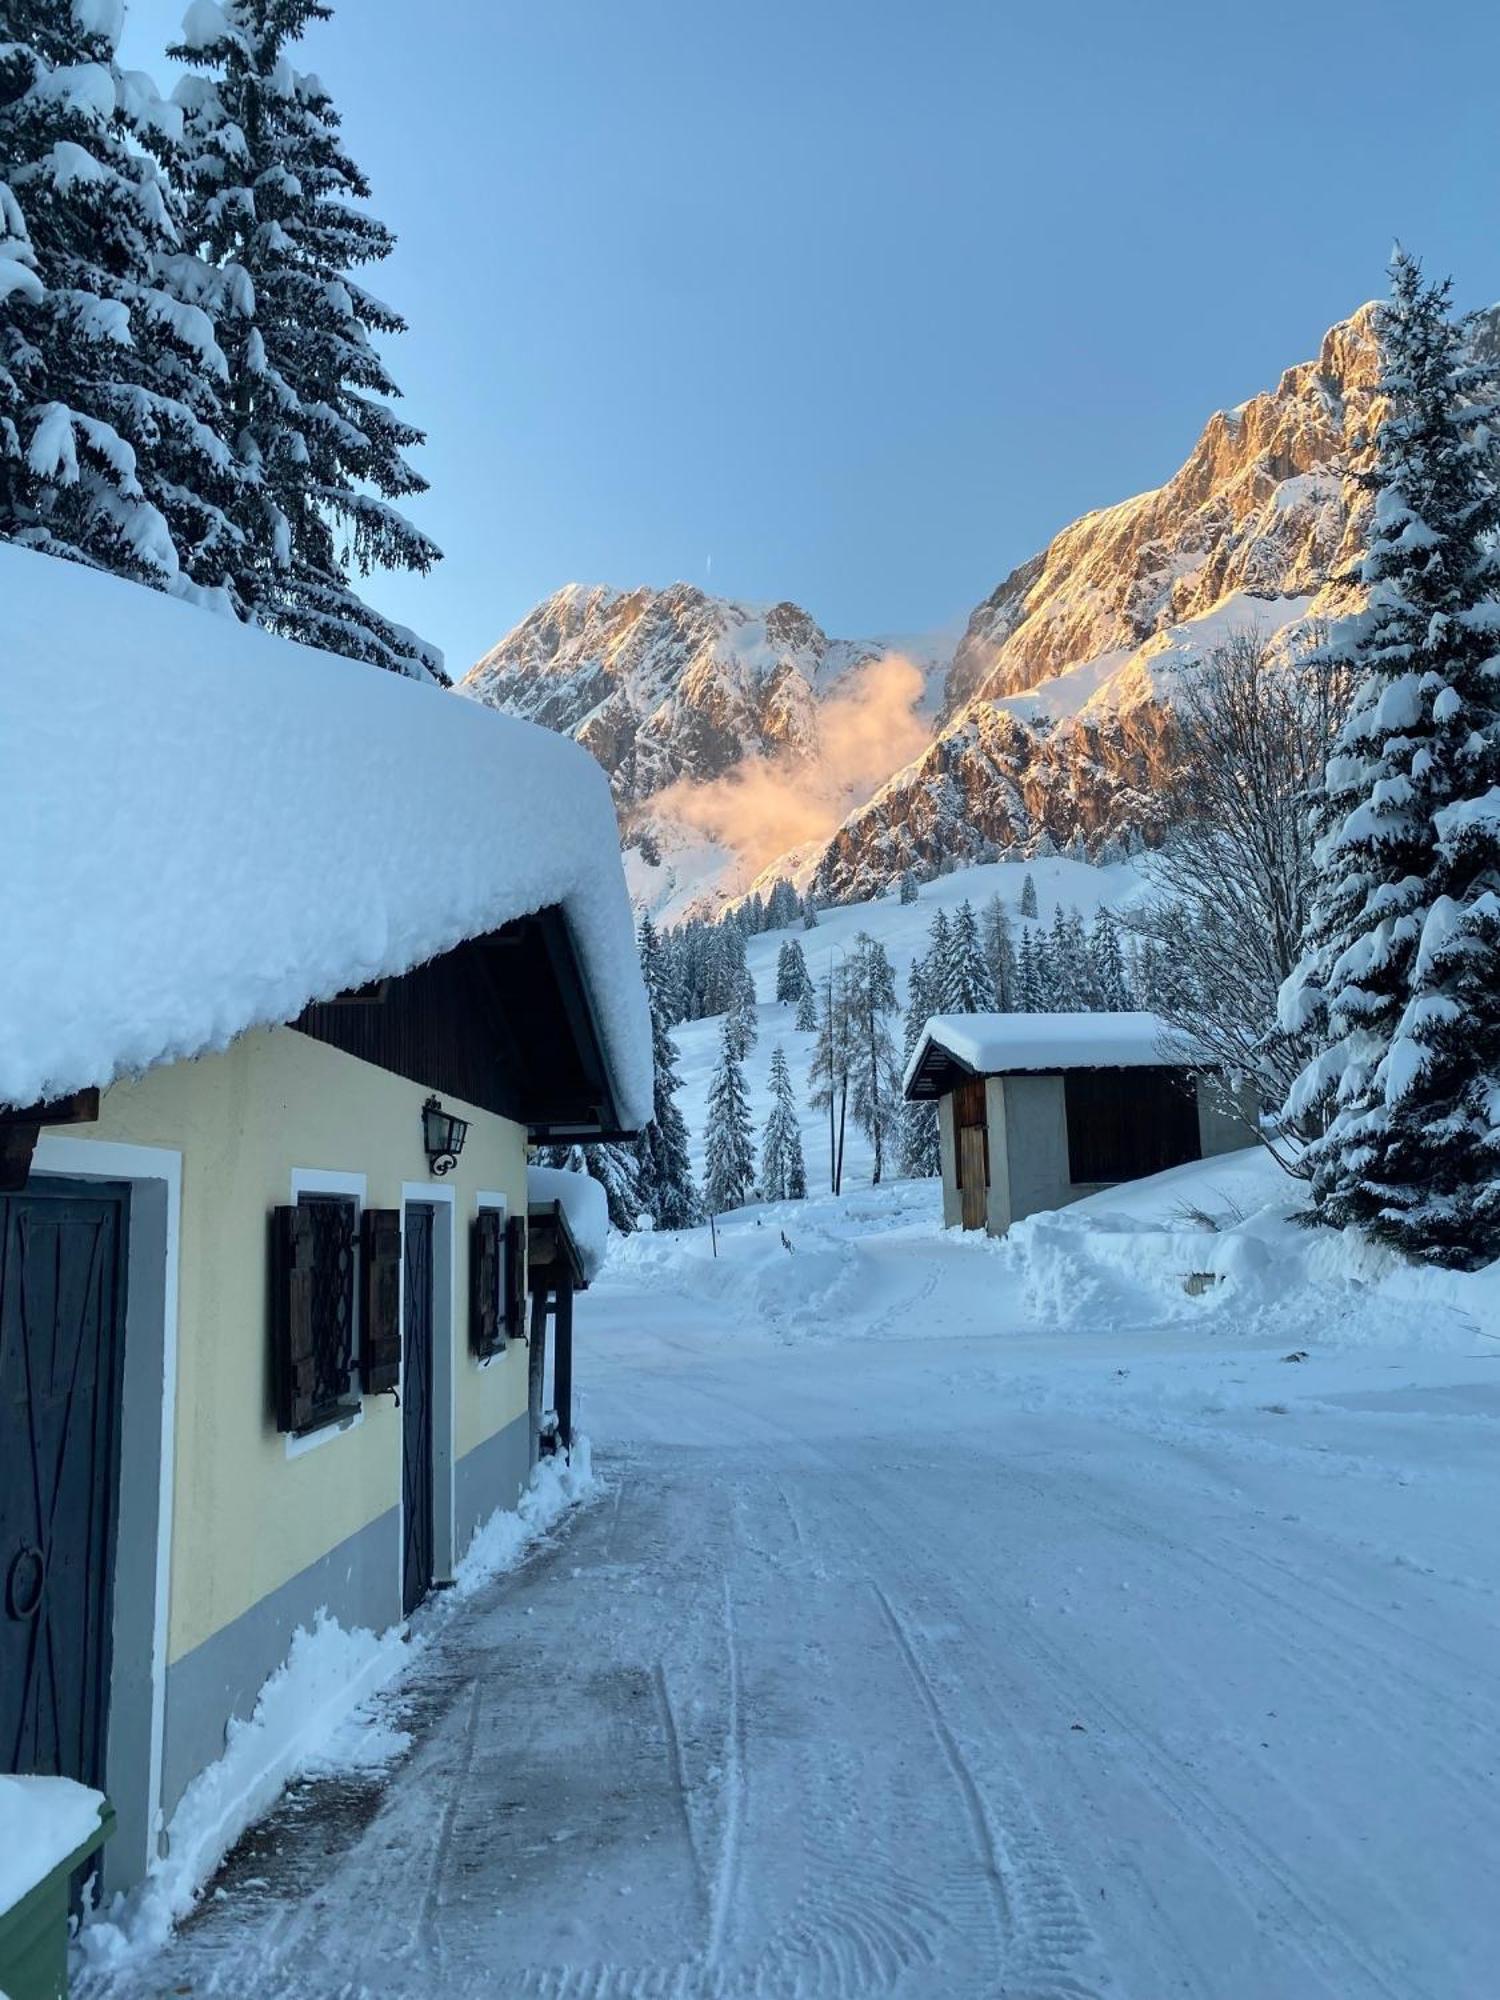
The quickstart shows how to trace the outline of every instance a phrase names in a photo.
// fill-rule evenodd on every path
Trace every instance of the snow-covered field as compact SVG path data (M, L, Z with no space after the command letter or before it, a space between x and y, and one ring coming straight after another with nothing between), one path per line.
M1288 1221L1293 1192L1268 1161L1249 1153L1185 1169L1029 1223L1004 1245L940 1231L933 1186L904 1184L732 1216L718 1234L629 1239L580 1306L579 1382L607 1491L515 1578L461 1605L399 1699L412 1748L393 1771L304 1795L264 1828L179 1940L113 1994L718 1996L911 1995L1234 2000L1480 2000L1496 1991L1500 1733L1500 1284L1407 1273Z
M1143 894L1141 864L1128 862L1104 867L1055 856L1022 863L1002 862L969 867L921 885L917 902L903 906L895 895L822 911L813 931L797 927L764 932L747 940L747 963L758 987L757 1040L744 1065L757 1141L770 1106L768 1071L775 1046L784 1045L797 1092L810 1191L829 1186L829 1143L826 1114L808 1108L807 1072L815 1036L794 1029L795 1007L775 1003L776 960L789 937L801 942L814 983L826 978L830 963L851 948L860 931L867 931L883 942L896 972L898 995L904 1008L911 965L927 948L929 927L939 907L951 914L967 899L979 910L995 894L1005 900L1020 936L1019 906L1023 882L1029 873L1037 889L1039 923L1049 924L1057 908L1077 906L1087 919L1102 905L1119 908ZM708 1090L720 1050L721 1017L682 1023L673 1031L684 1085L678 1100L688 1127L695 1175L702 1176ZM871 1147L850 1121L845 1143L845 1185L870 1178ZM901 1023L891 1023L899 1047Z

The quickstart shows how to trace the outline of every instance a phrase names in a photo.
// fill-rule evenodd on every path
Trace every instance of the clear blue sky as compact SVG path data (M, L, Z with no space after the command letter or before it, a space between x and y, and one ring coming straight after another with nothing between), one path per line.
M1197 0L1079 0L1071 6L966 0L345 0L304 49L332 91L400 249L372 280L412 326L390 353L411 417L430 434L420 461L433 489L414 511L448 554L432 578L376 584L375 599L440 643L458 672L541 597L568 579L663 584L680 577L749 599L794 598L837 634L922 630L963 614L1064 522L1170 475L1212 408L1240 401L1313 352L1325 326L1377 291L1398 234L1473 305L1500 295L1500 15L1482 0L1280 0L1230 7ZM156 52L180 20L183 0L131 0L125 60L169 76Z

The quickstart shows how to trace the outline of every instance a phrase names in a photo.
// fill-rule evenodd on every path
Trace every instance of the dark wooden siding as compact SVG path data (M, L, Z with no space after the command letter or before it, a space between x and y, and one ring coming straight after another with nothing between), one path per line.
M983 1135L983 1161L984 1187L990 1186L991 1176L986 1086L984 1078L971 1076L959 1079L954 1088L954 1152L956 1185L961 1191L965 1185L962 1132L967 1129L979 1128Z
M1065 1094L1071 1183L1110 1183L1139 1178L1201 1157L1195 1081L1190 1073L1167 1066L1106 1070L1075 1070L1065 1073Z
M598 1040L561 912L549 911L477 938L359 997L313 1005L292 1025L306 1034L431 1090L528 1125L535 1131L611 1131L616 1121Z

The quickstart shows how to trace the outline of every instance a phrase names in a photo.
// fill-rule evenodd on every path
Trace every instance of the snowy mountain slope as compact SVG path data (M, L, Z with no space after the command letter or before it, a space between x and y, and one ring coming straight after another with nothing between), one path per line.
M538 606L469 671L461 690L476 699L573 736L590 749L609 774L618 804L626 811L685 781L702 784L719 779L747 758L816 754L820 705L862 666L897 651L914 661L921 677L911 706L930 715L939 705L954 638L831 640L807 612L788 602L763 607L715 597L681 582L663 590L568 585Z
M1048 925L1058 907L1077 906L1088 918L1101 906L1124 907L1142 894L1143 878L1139 862L1103 866L1052 856L1027 863L995 863L957 870L921 885L916 903L903 905L892 895L823 911L816 928L767 931L747 939L747 962L757 987L757 1040L743 1065L758 1149L761 1129L770 1107L768 1071L777 1044L785 1049L796 1090L810 1190L826 1189L829 1178L827 1118L807 1105L807 1075L815 1036L794 1029L794 1008L774 1001L777 953L789 937L801 943L815 983L864 930L883 942L896 973L898 999L904 1009L912 963L927 948L929 927L938 908L951 913L966 899L978 910L995 894L1007 903L1020 941L1020 889L1029 872L1038 892L1038 923ZM722 1016L681 1023L673 1031L684 1086L678 1098L688 1129L694 1173L701 1181L707 1132L707 1098L720 1047ZM872 1159L867 1141L852 1125L846 1134L845 1186L861 1185L869 1179ZM901 1023L892 1021L899 1045Z

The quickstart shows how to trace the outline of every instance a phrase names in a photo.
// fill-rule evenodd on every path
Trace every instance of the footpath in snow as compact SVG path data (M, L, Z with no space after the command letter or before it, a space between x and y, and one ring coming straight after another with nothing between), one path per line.
M1500 1933L1492 1876L1500 1839L1500 1350L1492 1281L1404 1275L1294 1227L1273 1167L1251 1155L1185 1170L1027 1225L1008 1246L940 1232L934 1188L903 1186L733 1217L719 1237L632 1238L579 1306L579 1378L606 1490L525 1563L457 1608L375 1723L411 1739L394 1763L304 1785L244 1846L172 1943L84 1990L122 2000L175 1991L242 1995L971 1996L1239 2000L1479 2000L1494 1992Z

